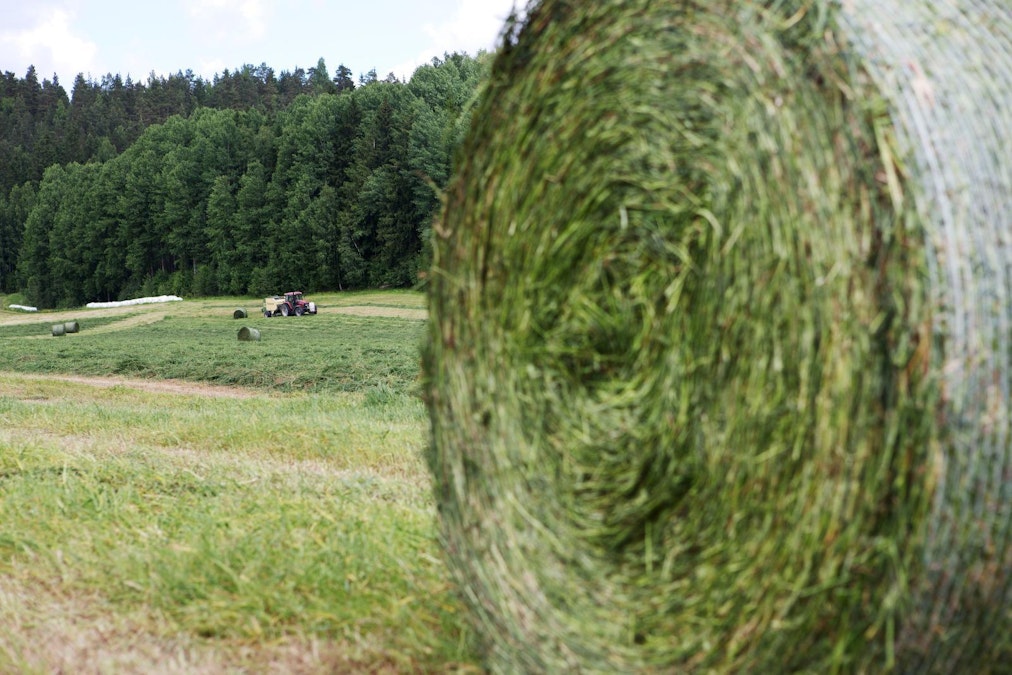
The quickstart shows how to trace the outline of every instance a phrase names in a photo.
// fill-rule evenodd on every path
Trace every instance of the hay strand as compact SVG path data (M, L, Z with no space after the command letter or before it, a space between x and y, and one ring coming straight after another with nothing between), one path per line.
M518 29L506 37L466 139L435 236L424 374L433 433L430 454L444 546L495 671L879 672L984 672L1009 660L1012 548L1012 432L1008 415L1012 371L1012 17L1004 0L907 0L684 2L544 0L533 4Z

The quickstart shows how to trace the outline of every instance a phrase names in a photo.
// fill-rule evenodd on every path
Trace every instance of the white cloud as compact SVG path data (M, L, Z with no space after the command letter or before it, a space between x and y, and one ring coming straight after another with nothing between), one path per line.
M266 36L271 13L267 0L185 0L184 7L192 19L199 23L201 28L216 40L228 38L232 41L253 41Z
M451 19L440 24L426 24L423 28L434 44L454 45L456 50L472 52L482 49L492 49L507 17L515 5L514 0L458 0L455 13Z
M423 26L423 30L429 39L429 47L422 51L413 59L398 64L389 71L402 79L409 79L416 68L431 61L433 57L443 58L444 53L463 52L474 55L480 50L490 51L498 46L498 40L505 21L516 4L520 10L526 4L525 0L457 0L453 15L448 19L440 23L428 23ZM377 73L382 80L386 73Z
M30 27L19 30L5 30L0 33L0 54L12 52L16 55L11 61L27 62L35 65L39 79L51 78L54 72L75 75L80 72L96 71L98 48L93 42L74 34L72 27L75 15L63 9L55 8L37 16L37 23ZM64 82L65 87L71 83Z

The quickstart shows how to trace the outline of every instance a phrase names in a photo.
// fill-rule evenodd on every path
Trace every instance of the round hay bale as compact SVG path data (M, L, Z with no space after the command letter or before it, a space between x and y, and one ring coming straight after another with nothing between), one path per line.
M243 326L238 332L238 341L253 341L260 342L261 336L259 329L247 327Z
M79 322L75 321L64 322L64 329L67 334L78 333L80 329Z
M66 333L66 329L65 324L54 324L51 328L52 336L64 336Z
M246 310L242 308L237 308L233 313L233 318L238 320L239 319L244 319L248 317Z
M461 152L435 234L423 376L432 433L430 453L444 547L493 671L906 672L986 672L1010 661L1012 482L1012 345L1012 20L1006 0L850 0L846 2L543 0L505 37Z

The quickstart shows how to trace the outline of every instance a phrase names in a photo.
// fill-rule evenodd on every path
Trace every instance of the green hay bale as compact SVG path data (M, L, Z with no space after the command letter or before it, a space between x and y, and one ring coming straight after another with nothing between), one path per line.
M65 324L53 324L51 327L52 336L56 336L57 337L66 335L66 329Z
M1009 663L1012 471L1009 393L1012 382L1012 21L1006 1L854 0L847 2L691 2L543 0L506 36L461 152L435 236L423 378L432 424L430 456L445 551L494 671L883 672L985 672Z
M80 324L76 321L69 321L64 323L64 329L67 334L72 334L80 332Z
M242 308L236 308L233 313L233 317L235 320L249 318L246 310Z
M238 332L237 336L239 341L248 341L259 342L261 339L261 334L259 329L247 327L243 326Z

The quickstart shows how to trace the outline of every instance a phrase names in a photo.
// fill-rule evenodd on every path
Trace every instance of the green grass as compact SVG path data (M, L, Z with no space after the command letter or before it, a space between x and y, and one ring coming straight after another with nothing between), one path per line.
M106 330L95 336L91 332L95 327L114 328L117 323L144 316L139 313L109 317L97 313L103 310L77 312L81 333L54 338L31 340L7 340L3 338L48 335L53 322L42 317L30 324L0 325L0 334L9 369L25 372L71 372L90 375L113 374L151 378L176 378L283 391L341 392L387 389L402 393L413 391L419 368L417 352L423 329L423 321L377 316L354 316L335 312L336 307L324 307L317 316L264 318L248 300L249 318L235 321L230 312L244 302L217 300L213 303L176 303L146 307L145 312L155 317L153 323L131 326L129 330ZM377 303L384 295L361 293L362 307L396 308L414 307L404 300L418 295L391 294L392 304ZM241 326L255 327L261 331L261 342L239 342L236 335Z
M65 323L63 319L51 321L47 321L43 318L33 323L27 323L4 325L0 324L0 340L7 340L15 338L32 337L52 337L52 326L56 324ZM97 316L91 317L85 322L79 322L79 328L90 329L106 326L128 319L131 315L120 315L118 316ZM22 314L22 316L38 319L40 315L32 314Z
M321 672L349 670L415 672L468 668L475 660L469 635L436 542L430 480L421 457L426 438L426 416L421 402L414 396L417 344L422 325L417 320L322 313L314 317L248 320L264 333L261 343L239 343L234 336L242 322L218 314L219 299L137 311L168 314L156 323L123 326L81 315L81 334L40 340L0 313L0 347L12 357L0 385L0 624L12 628L0 636L0 672L52 672L68 662L85 669L157 670L164 658L223 672L261 672L269 668ZM223 397L204 390L149 391L133 380L84 381L36 373L168 377L243 384ZM95 620L111 626L100 650L86 636ZM59 634L66 654L38 642L41 629ZM394 294L396 306L413 306Z

